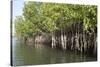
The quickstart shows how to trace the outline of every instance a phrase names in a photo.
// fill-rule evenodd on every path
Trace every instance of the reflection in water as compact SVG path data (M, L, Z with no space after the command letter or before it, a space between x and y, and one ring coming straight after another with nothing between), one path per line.
M63 63L76 62L91 61L96 61L96 57L91 57L86 55L82 55L82 54L77 52L71 51L66 50L66 51L58 49L53 49L46 45L38 44L33 45L35 44L32 45L31 43L31 45L27 44L29 45L20 43L17 41L16 42L13 38L13 57L12 55L13 61L13 65L29 65L44 64L48 64Z

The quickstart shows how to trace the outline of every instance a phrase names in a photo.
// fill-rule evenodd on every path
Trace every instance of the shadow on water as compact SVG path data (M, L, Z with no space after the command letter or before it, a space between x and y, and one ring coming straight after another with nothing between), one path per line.
M88 56L78 52L66 50L67 51L59 49L54 49L49 46L41 44L35 44L29 43L31 44L27 43L29 44L20 43L19 41L15 41L14 39L13 44L13 64L14 66L25 65L35 65L39 64L37 65L42 64L49 64L64 63L77 62L92 61L96 61L96 57Z

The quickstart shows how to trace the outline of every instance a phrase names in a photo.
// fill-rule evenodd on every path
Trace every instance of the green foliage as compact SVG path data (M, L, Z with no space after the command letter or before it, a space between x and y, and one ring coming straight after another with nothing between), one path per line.
M56 30L59 30L64 28L68 26L70 26L70 24L77 22L83 22L83 28L84 30L95 29L97 26L97 7L93 5L89 6L91 5L79 5L63 4L48 3L34 2L28 2L26 3L25 4L23 10L23 16L16 17L15 23L16 29L16 34L20 36L32 36L33 33L40 32L46 32L44 33L52 32Z
M22 37L24 34L24 23L23 25L24 20L23 20L22 16L18 16L17 18L16 16L15 23L16 35L19 36L21 35Z
M97 10L96 6L89 6L87 9L87 11L83 21L84 23L83 24L85 28L83 29L87 30L90 29L94 30L97 26Z

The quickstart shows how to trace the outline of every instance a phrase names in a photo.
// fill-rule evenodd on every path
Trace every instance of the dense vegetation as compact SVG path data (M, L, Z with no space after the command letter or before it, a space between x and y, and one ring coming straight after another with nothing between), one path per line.
M76 50L87 53L92 53L96 54L97 40L97 7L94 5L78 5L72 4L74 5L68 4L64 4L50 3L32 2L26 2L23 9L23 15L21 16L16 17L15 24L16 32L16 36L19 37L20 37L26 40L29 37L33 37L34 39L34 34L40 33L44 33L49 36L50 36L51 44L52 48L56 48L58 47L64 49Z

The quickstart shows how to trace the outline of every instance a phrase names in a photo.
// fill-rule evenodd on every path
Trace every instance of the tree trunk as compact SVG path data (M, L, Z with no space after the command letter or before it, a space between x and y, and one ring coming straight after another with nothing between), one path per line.
M76 49L79 50L79 37L77 33L76 33L75 37L76 45Z
M66 36L64 32L64 49L66 49Z
M87 50L87 44L85 35L86 35L84 31L83 34L83 44L84 42L83 47L84 52L88 51Z
M80 35L80 43L81 47L80 45L80 51L83 52L83 41L82 32Z
M56 42L54 32L52 32L52 48L56 47Z
M65 49L64 40L64 35L62 29L61 30L61 45L63 49Z
M94 45L93 54L96 55L97 53L97 39L95 31L94 34Z

